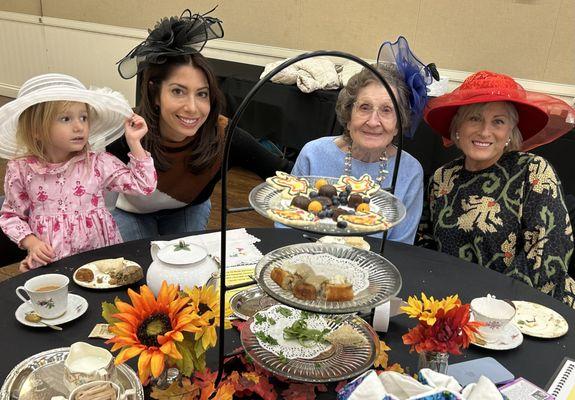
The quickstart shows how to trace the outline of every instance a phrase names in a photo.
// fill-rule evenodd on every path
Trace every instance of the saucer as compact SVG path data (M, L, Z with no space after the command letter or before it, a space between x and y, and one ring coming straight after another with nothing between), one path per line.
M566 334L569 328L566 320L559 314L555 311L542 305L525 301L513 301L517 311L512 323L516 324L520 331L524 334L535 337L542 338L557 338Z
M523 341L523 336L521 332L517 326L510 322L504 329L503 333L496 341L490 342L483 342L482 338L478 338L481 340L481 344L478 342L473 341L470 342L476 346L488 349L495 350L506 350L513 349L521 345Z
M57 318L43 320L52 325L60 325L76 319L85 313L88 308L88 302L80 295L69 293L68 298L67 310L63 315ZM47 328L47 326L41 323L32 322L25 320L25 315L34 309L27 303L22 303L15 312L16 319L23 324L32 327L42 327Z

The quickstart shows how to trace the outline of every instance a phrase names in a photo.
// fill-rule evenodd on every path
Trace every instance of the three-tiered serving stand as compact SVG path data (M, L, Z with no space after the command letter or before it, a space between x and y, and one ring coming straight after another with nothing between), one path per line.
M221 169L221 189L222 195L221 218L221 248L220 253L221 263L219 288L220 302L220 310L218 354L218 373L215 383L216 387L222 378L224 365L224 359L229 356L224 354L225 340L225 295L227 291L245 287L257 283L255 280L230 286L226 285L226 267L227 263L226 248L226 237L228 213L251 211L254 207L246 207L227 209L227 179L228 161L232 138L239 121L248 104L264 84L281 71L293 64L306 59L323 56L342 58L353 61L370 70L387 90L394 106L397 119L398 136L396 145L398 149L396 157L391 186L386 190L392 194L394 193L403 145L402 124L398 103L393 91L389 85L377 70L367 62L353 55L337 51L326 51L322 50L303 54L285 61L275 68L260 80L250 91L239 106L228 127L228 134L225 141L224 151ZM401 282L400 278L395 293L390 293L379 301L379 304L383 303L400 290ZM383 255L386 236L384 231L379 255ZM362 234L357 232L341 232L336 235ZM359 307L354 311L361 311Z

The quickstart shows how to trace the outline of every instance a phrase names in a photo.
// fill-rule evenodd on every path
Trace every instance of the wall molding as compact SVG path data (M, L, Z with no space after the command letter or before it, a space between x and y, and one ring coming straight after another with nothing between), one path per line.
M95 82L100 81L108 82L116 72L114 67L105 72L103 67L108 60L112 66L124 54L147 36L147 30L122 27L71 20L0 11L0 35L5 43L12 40L11 44L0 44L0 55L4 61L0 66L0 95L15 97L21 83L31 76L25 76L26 72L35 71L39 73L50 71L68 72L72 70L82 78ZM262 66L272 62L282 60L301 54L306 51L231 41L221 39L208 42L203 51L207 57ZM63 36L68 40L86 43L93 50L87 56L94 56L94 62L100 66L92 70L89 63L86 71L70 67L70 55L58 54L57 44L53 41ZM575 97L575 85L520 79L515 79L528 90L557 96L572 104ZM441 76L449 79L449 90L457 86L472 72L444 69L439 69ZM110 60L95 56L108 48L111 39L119 50L115 56L110 54ZM43 51L47 54L47 58L34 54L22 54L21 49ZM133 84L122 85L124 90L133 90ZM108 85L115 88L111 81ZM370 63L375 60L365 60ZM51 53L59 56L52 57Z

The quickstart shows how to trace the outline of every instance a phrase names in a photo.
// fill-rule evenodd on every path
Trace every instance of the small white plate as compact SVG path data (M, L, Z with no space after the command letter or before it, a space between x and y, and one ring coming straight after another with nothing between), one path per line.
M555 311L542 305L525 301L513 301L517 311L512 323L516 324L520 331L524 334L535 337L542 338L557 338L566 334L569 328L567 320Z
M73 275L73 281L78 285L86 288L95 289L108 289L120 287L126 285L110 284L109 281L111 279L110 275L100 271L94 261L77 268ZM94 273L94 278L92 281L88 282L83 281L76 278L76 274L79 270L84 268L89 269ZM134 265L141 269L140 265L133 261L128 260L124 260L123 264L125 268L126 267ZM100 261L106 261L104 260L97 260Z
M88 301L79 295L70 293L69 292L68 297L67 311L60 317L52 319L45 319L46 322L51 325L60 325L76 319L85 313L88 308ZM25 319L26 314L32 312L33 308L27 303L22 303L15 312L16 319L23 324L32 327L42 327L47 328L47 326L41 323L31 322Z
M503 333L496 341L483 343L471 342L473 345L480 347L493 350L508 350L513 349L521 345L523 341L523 335L519 329L510 321L504 329Z

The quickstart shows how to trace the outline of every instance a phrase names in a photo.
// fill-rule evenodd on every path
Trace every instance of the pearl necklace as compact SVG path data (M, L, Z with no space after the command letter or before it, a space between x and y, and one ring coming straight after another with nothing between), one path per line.
M385 148L383 152L379 159L379 171L378 175L376 179L377 184L380 186L387 176L388 175L387 164L388 160ZM344 160L344 175L352 176L352 144L350 144Z

